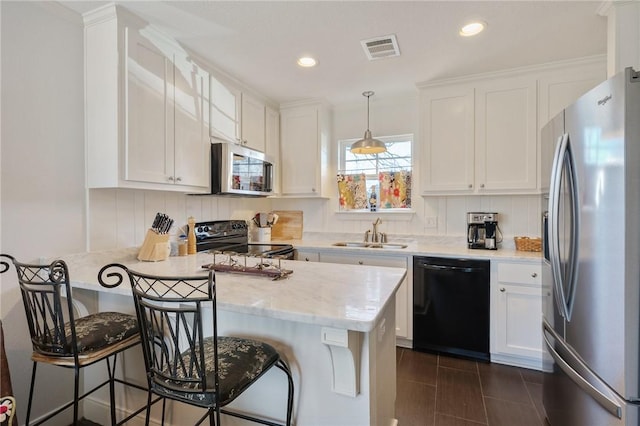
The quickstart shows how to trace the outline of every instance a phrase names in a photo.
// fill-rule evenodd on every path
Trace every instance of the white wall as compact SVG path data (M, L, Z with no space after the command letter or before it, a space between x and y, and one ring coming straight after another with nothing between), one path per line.
M25 261L72 252L83 251L85 242L84 186L82 25L80 19L52 3L24 2L0 2L1 16L1 190L1 250ZM19 420L24 423L31 366L31 347L14 269L0 276L1 301L0 310L5 336L5 343L14 392L17 398ZM70 369L39 367L38 396L34 409L35 417L71 398L73 391ZM49 424L69 424L62 419Z

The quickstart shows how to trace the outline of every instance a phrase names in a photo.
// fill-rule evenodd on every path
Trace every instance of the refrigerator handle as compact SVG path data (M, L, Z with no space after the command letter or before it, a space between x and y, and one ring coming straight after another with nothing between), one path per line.
M564 296L562 277L559 256L559 210L561 183L561 176L563 164L563 153L566 148L566 143L568 138L568 134L564 134L558 138L556 145L551 173L548 212L548 246L549 260L551 268L554 291L553 291L560 314L563 318L567 318L567 311Z
M556 363L571 380L609 412L618 418L622 418L622 407L615 399L606 395L596 388L569 365L555 349L547 337L550 334L558 344L562 345L562 339L553 329L545 318L543 321L543 338L548 351ZM578 359L574 357L574 361L586 371L589 369ZM570 349L566 348L563 352L570 353ZM598 380L594 375L593 380ZM601 386L606 386L603 382Z

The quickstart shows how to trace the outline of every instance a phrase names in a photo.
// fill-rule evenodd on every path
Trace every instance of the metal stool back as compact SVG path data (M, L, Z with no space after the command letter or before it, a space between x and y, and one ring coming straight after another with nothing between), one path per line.
M116 422L115 392L114 383L120 383L147 391L146 388L124 381L115 377L117 354L140 343L137 320L134 316L115 312L98 313L79 318L75 318L68 267L63 260L55 260L48 265L30 264L20 262L10 255L0 253L0 274L10 270L10 262L15 266L33 348L32 358L33 364L28 405L25 425L29 425L33 398L37 364L41 362L74 369L74 399L33 424L41 424L73 405L74 417L74 425L78 420L78 405L80 400L102 387L108 384L110 389L111 415L111 424L122 424L142 410L140 409L119 423ZM109 379L80 396L79 381L79 369L106 359Z
M102 268L99 275L100 284L109 288L119 285L125 280L117 267L126 272L130 281L139 322L149 384L149 402L152 394L205 408L207 412L196 424L200 424L208 418L210 425L220 424L221 413L268 425L279 425L278 423L222 408L230 403L274 365L286 373L288 382L286 426L292 423L293 393L293 380L289 369L275 349L267 343L251 339L218 336L217 326L215 272L211 271L206 275L183 277L156 276L135 272L121 264L110 264ZM148 408L147 425L151 414ZM164 408L163 404L162 422L164 423Z

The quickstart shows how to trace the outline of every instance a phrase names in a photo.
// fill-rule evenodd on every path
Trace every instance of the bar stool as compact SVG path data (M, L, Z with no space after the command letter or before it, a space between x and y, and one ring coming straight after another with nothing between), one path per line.
M154 276L135 272L120 264L109 264L102 268L98 277L100 284L106 287L116 287L126 279L121 270L128 275L132 290L140 329L149 389L148 400L151 401L151 394L207 409L206 413L197 421L198 426L208 418L211 426L220 424L220 413L267 425L276 426L281 424L225 408L269 370L274 366L285 372L288 383L288 394L286 410L286 426L292 425L294 385L289 367L271 345L257 340L217 335L216 290L214 270L205 275L186 277ZM203 308L212 310L211 331L203 320ZM163 403L162 420L164 425L165 407ZM150 411L148 407L146 422L148 426ZM205 330L211 337L205 337Z
M110 389L111 417L111 425L121 424L146 409L146 405L120 422L116 422L115 387L116 382L146 391L147 389L136 384L127 382L115 377L116 361L119 353L140 343L138 324L135 316L114 312L101 312L78 318L74 314L68 267L64 261L56 260L48 265L28 264L17 261L14 257L7 254L0 254L0 274L10 270L10 261L15 266L33 348L32 357L33 365L25 425L29 425L38 362L74 369L74 399L33 424L41 424L73 405L73 425L78 423L78 403L82 399L108 384ZM107 361L108 379L83 395L79 395L79 373L81 369L103 360Z

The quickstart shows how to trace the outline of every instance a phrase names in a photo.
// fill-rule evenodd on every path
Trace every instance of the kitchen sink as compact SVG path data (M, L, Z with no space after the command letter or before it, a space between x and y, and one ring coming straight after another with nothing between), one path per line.
M396 249L402 249L407 247L407 244L389 243L376 243L354 242L337 242L332 244L333 246L342 247L370 248Z
M366 248L376 248L397 249L402 249L407 247L407 245L405 244L391 243L369 243Z
M346 247L359 247L363 248L368 247L369 243L359 242L338 242L333 244L333 246Z

